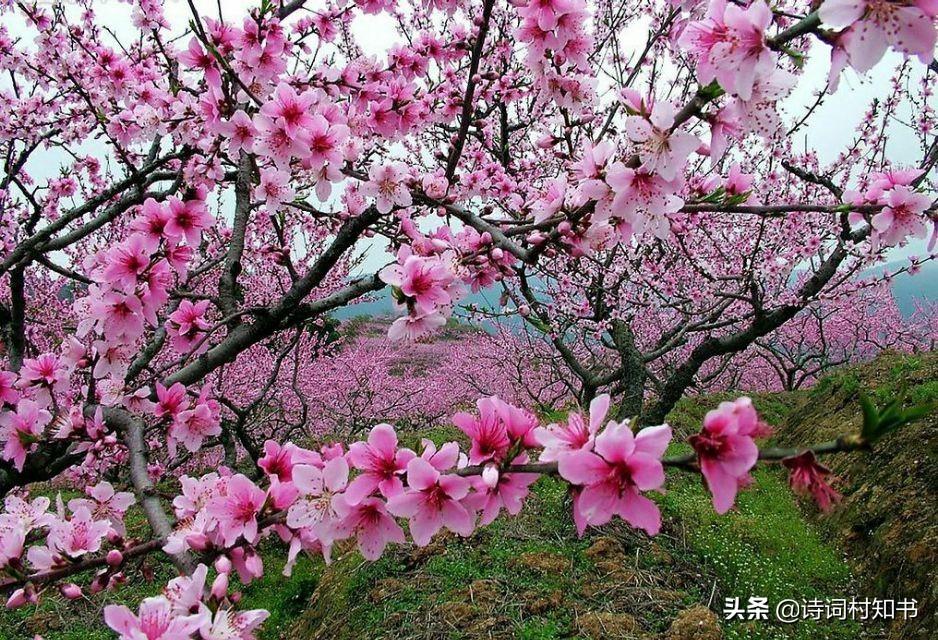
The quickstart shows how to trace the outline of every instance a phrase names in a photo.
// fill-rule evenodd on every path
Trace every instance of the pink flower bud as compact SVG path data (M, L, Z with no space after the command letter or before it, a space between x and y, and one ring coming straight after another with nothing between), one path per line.
M220 573L226 574L230 572L232 568L232 564L227 556L219 556L216 560L214 564L215 569Z
M496 247L491 251L491 255L492 259L497 260L501 260L504 256L504 251L500 248Z
M482 479L486 486L493 490L498 485L499 477L499 469L494 465L490 464L485 466L482 473Z
M196 551L204 551L208 548L210 543L207 537L203 534L194 534L186 536L185 541L190 548Z
M108 551L106 558L106 563L112 567L116 567L120 565L123 561L123 556L121 552L115 549Z
M63 597L69 600L74 600L80 598L82 595L82 591L80 587L73 583L68 583L60 586L59 588Z
M6 608L11 609L15 609L24 606L27 602L27 598L24 589L18 589L12 593L6 603Z
M95 594L99 593L104 590L105 586L103 578L104 578L103 574L95 577L92 581L89 586L89 591L91 594Z
M221 573L214 580L211 587L211 596L217 600L221 600L224 599L227 593L229 582L228 573Z
M530 314L530 307L527 305L521 305L518 310L520 315L523 317L528 317Z

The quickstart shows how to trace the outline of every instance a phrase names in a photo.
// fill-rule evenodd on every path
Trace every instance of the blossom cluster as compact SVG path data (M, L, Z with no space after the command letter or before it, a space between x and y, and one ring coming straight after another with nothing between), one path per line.
M928 237L929 233L924 213L931 205L931 199L915 188L923 174L920 170L898 170L876 173L870 175L869 186L863 191L849 191L844 193L844 199L850 204L860 206L870 204L883 206L867 220L863 214L856 210L850 213L850 222L855 225L870 222L873 241L876 245L892 246L905 244L911 239ZM928 250L933 250L938 234L938 220L933 220Z
M573 111L584 110L595 100L596 81L592 74L587 56L593 47L593 38L587 27L589 13L584 0L531 0L517 7L521 22L516 32L520 41L527 44L526 64L539 87L543 89L546 97Z
M121 585L126 579L122 570L125 529L123 520L126 512L136 501L132 493L116 491L109 482L101 482L86 489L87 498L72 498L66 505L58 496L55 511L50 511L50 498L38 497L31 500L10 494L6 497L0 520L0 570L14 580L31 572L47 572L69 566L103 549L106 545L114 547L107 553L106 564L96 574L89 587L91 593ZM39 594L31 581L11 592L6 607L13 608L37 602ZM81 589L75 584L67 583L59 586L63 594L70 600L81 596Z
M235 611L228 591L232 574L245 584L263 575L264 567L256 546L267 536L275 536L289 548L283 572L288 576L300 552L321 553L328 563L336 543L352 539L365 559L376 560L389 544L406 542L403 520L415 545L424 546L443 529L464 537L493 521L503 511L518 515L533 483L545 472L555 472L571 486L574 519L579 534L616 516L654 536L661 528L659 507L645 494L665 489L665 454L673 434L667 424L634 431L629 421L608 420L610 397L604 394L592 401L587 415L571 410L565 422L542 425L536 415L493 396L478 400L476 413L458 412L452 420L470 441L464 451L456 441L438 445L423 439L420 452L401 446L395 429L386 423L373 427L366 441L327 445L317 450L268 441L257 464L263 476L259 482L225 467L199 477L181 476L181 493L172 501L177 523L162 548L171 555L191 551L213 560L217 576L207 589L208 566L200 565L192 575L172 580L161 595L143 601L137 614L120 605L105 608L105 622L125 638L172 632L185 639L198 632L204 640L229 637L248 638L267 615L265 611ZM0 517L0 568L14 580L31 577L11 595L7 606L14 607L38 600L35 578L109 548L89 588L93 592L118 586L123 580L124 553L134 553L135 543L126 538L123 516L135 500L131 493L116 492L110 483L104 481L88 489L88 497L57 503L57 512L50 512L50 499L41 497L30 502L11 494ZM701 433L689 438L719 514L730 508L759 456L754 440L769 433L746 397L707 413ZM836 496L823 477L829 473L806 453L784 461L792 470L792 487L813 494L827 507ZM189 410L182 388L160 389L156 412L176 417ZM70 582L59 586L66 598L80 597L82 588ZM44 543L25 546L44 531Z

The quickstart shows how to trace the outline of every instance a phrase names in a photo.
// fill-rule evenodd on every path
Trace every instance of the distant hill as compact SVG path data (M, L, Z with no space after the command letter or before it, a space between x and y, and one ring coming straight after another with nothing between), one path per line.
M921 269L915 276L904 273L896 277L893 282L893 291L902 314L907 317L914 312L916 300L938 301L938 261L931 261L922 265ZM380 292L371 300L339 309L335 315L338 319L343 320L358 316L389 316L394 314L391 298L386 292ZM464 306L472 304L481 309L492 310L498 309L499 290L494 287L486 290L468 295L459 305ZM886 271L893 271L907 264L903 261L890 263L867 270L868 275L879 275Z
M894 279L892 287L901 313L906 317L913 313L915 300L938 301L938 262L930 261L921 266L921 270L914 275L903 273ZM892 271L903 266L905 262L896 262L869 270L876 274L881 274L885 271Z

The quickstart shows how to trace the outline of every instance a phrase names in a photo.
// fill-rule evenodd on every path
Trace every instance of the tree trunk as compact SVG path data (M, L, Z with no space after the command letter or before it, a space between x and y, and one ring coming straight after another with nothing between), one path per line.
M631 417L640 417L642 412L644 399L644 389L647 376L642 356L636 347L634 337L630 327L625 321L617 319L612 322L611 336L620 358L622 373L622 377L619 384L622 394L615 411L616 421Z

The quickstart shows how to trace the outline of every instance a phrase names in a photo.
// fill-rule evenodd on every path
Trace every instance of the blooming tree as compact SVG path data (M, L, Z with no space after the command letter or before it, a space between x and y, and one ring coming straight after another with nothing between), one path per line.
M586 0L263 1L240 12L226 3L130 1L135 33L128 37L108 29L94 2L44 3L0 1L2 179L0 183L0 312L4 362L0 377L0 486L7 498L0 519L0 566L10 608L32 603L54 584L67 599L83 593L72 577L91 571L90 591L119 586L128 560L153 552L168 553L181 575L136 610L109 605L104 621L123 638L251 638L267 612L236 610L229 581L250 582L265 570L255 546L269 536L284 542L286 573L301 550L329 555L338 542L352 539L368 560L408 538L422 546L443 528L461 535L521 508L530 485L541 474L556 474L569 483L579 532L617 516L651 535L660 529L660 513L648 494L666 486L665 470L701 473L721 514L730 508L757 460L786 460L794 486L828 504L833 498L815 454L867 448L877 434L870 430L807 449L759 449L754 440L768 433L748 400L725 403L708 414L687 455L666 456L672 432L663 419L679 397L713 366L765 339L817 301L851 295L852 278L895 246L936 233L932 170L937 161L930 99L937 6L929 0L880 1L824 0L814 6L650 0L628 4ZM552 425L494 395L452 418L472 445L423 443L420 451L400 447L394 427L376 424L366 440L311 449L285 440L310 420L302 382L312 379L334 336L332 312L368 295L390 295L401 312L387 332L394 341L423 339L442 328L467 292L499 285L519 315L542 332L579 381L571 391L590 409ZM871 107L857 138L832 168L794 143L811 110L792 123L778 109L789 92L810 82L801 67L830 49L830 77L817 100L836 88L841 74L869 71L889 48L903 56L886 101ZM86 483L89 496L65 504L27 495L29 484L62 476ZM377 14L401 36L380 56L364 53L354 25ZM899 166L890 161L890 133L907 124L924 148L918 166ZM122 516L134 502L146 514L154 539L127 540ZM361 251L389 246L384 266L371 272ZM592 363L598 345L610 345L618 360L603 370ZM249 476L234 468L245 450L258 464ZM170 505L153 487L158 480L179 488ZM636 27L648 35L635 47Z

